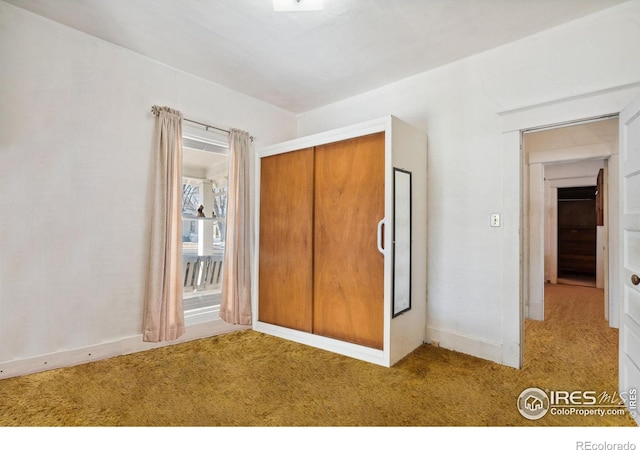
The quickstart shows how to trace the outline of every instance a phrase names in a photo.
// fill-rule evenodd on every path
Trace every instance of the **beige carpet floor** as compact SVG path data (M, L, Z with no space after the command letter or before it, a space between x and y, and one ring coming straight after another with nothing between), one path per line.
M0 426L610 426L636 426L628 414L621 416L561 416L549 414L536 421L525 419L516 409L517 398L525 388L534 387L549 390L589 390L612 393L617 391L617 330L609 328L603 318L601 290L586 287L548 286L545 322L526 321L524 367L519 370L441 348L423 345L392 368L381 367L252 331L233 333L73 367L49 371L0 381Z

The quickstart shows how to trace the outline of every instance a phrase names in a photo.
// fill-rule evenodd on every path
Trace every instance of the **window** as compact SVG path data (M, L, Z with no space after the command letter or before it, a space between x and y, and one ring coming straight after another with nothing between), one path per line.
M220 302L220 291L225 242L228 178L228 144L226 138L210 132L185 126L183 130L182 245L183 249L183 260L182 275L185 318L189 324L217 318Z

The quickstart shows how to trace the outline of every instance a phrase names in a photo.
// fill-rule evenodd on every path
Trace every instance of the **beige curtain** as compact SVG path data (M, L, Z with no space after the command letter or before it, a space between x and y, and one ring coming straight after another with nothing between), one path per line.
M250 261L251 241L249 189L249 150L251 138L247 132L241 130L231 129L230 136L229 180L228 196L227 223L221 294L221 301L220 318L226 322L238 325L251 325L251 282Z
M156 153L153 157L155 161L152 204L147 208L151 217L150 259L144 316L144 327L143 340L149 342L157 342L175 340L185 332L181 278L182 252L181 244L182 228L181 214L182 203L182 114L178 111L165 107L155 107L156 123L154 146Z

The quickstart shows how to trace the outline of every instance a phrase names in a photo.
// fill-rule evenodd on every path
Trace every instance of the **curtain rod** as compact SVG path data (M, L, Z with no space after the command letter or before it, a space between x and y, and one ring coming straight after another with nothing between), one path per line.
M183 121L189 122L192 123L199 125L204 126L207 132L210 128L229 134L230 134L230 130L225 129L221 128L211 125L196 121L183 117ZM154 115L157 115L159 111L159 107L155 105L153 106L152 106L151 110ZM253 136L250 136L250 140L253 142L254 138Z

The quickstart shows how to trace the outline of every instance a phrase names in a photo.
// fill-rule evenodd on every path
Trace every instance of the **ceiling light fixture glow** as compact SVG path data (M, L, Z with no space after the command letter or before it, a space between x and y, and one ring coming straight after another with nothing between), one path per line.
M323 9L323 0L273 0L273 7L274 11L279 12L287 12L310 11L319 11Z

